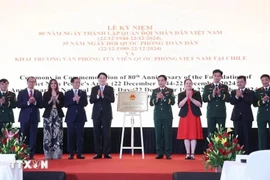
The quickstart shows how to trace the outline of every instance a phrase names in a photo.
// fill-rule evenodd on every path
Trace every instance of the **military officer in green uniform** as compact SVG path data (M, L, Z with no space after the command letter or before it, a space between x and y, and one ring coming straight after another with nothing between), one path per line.
M9 83L7 79L1 79L0 82L0 119L0 127L1 131L2 129L6 123L10 123L10 122L14 123L13 107L14 109L16 106L16 98L15 93L11 92L7 90L8 88Z
M156 150L157 154L156 159L162 159L165 153L167 159L171 160L172 148L172 123L173 117L172 110L171 106L175 104L175 97L173 91L173 89L171 89L165 86L167 82L167 77L164 75L160 75L159 77L158 75L158 80L159 88L154 89L150 100L150 106L155 106L154 109L154 124L155 128L156 144ZM163 149L163 139L165 143L165 152Z
M216 125L218 124L219 126L222 125L222 127L225 127L226 113L226 107L225 103L230 101L230 95L228 90L228 86L225 85L220 83L220 81L222 78L223 73L221 70L217 69L213 71L213 78L214 82L205 86L204 88L203 97L203 102L204 102L208 103L207 108L207 118L208 130L208 134L213 133L216 131Z
M267 123L270 127L270 85L269 87L270 80L270 76L267 74L263 74L260 78L263 85L264 86L260 88L255 91L256 101L254 104L255 107L258 107L257 118L258 134L259 146L259 150L263 150L267 149Z

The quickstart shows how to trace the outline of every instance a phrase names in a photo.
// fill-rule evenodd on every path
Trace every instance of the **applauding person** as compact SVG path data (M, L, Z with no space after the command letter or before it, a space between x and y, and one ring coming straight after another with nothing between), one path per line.
M62 109L64 105L64 97L63 93L59 91L58 83L55 79L51 79L49 83L48 91L44 93L43 98L43 106L45 109L43 116L44 117L43 136L43 150L45 155L45 159L60 159L62 158L63 148L63 124L62 119L64 116Z
M197 141L197 139L203 139L202 127L200 117L202 114L200 108L202 105L202 99L199 91L195 91L192 87L192 82L190 79L186 79L184 82L185 87L185 91L182 92L178 94L178 104L179 108L181 108L179 113L180 119L178 131L177 139L184 139L185 148L187 154L185 159L189 159L194 160L195 158L195 152Z
M34 88L36 84L36 80L34 77L30 77L27 79L27 83L28 87L25 89L19 92L18 96L17 107L21 109L20 112L19 116L20 128L21 133L25 136L28 144L30 148L30 159L34 159L35 150L36 144L36 138L38 126L38 124L40 120L40 113L39 108L42 108L42 93Z
M232 122L233 120L234 130L235 134L238 135L239 143L244 146L244 150L246 154L250 154L250 149L249 145L250 135L252 127L253 115L252 111L251 106L254 102L255 95L254 92L246 88L246 77L244 76L240 76L238 77L237 78L237 83L238 89L232 91L231 94L231 99L230 101L232 105L234 105L233 111L231 117Z
M270 93L270 85L269 87L270 80L270 76L267 74L263 74L260 79L262 79L261 80L263 87L260 88L256 90L255 94L256 98L256 102L254 104L255 107L258 107L257 120L258 130L259 146L259 150L263 150L267 149L267 135L268 137L267 124L270 126L270 99L269 101Z
M152 95L150 101L150 106L155 106L154 111L154 124L155 128L156 144L156 152L157 154L156 159L163 159L164 154L166 155L166 159L171 160L172 148L172 123L173 117L172 110L171 106L175 104L175 99L173 89L166 87L167 79L168 78L164 75L160 75L159 77L158 75L158 81L159 87L153 90ZM165 150L164 152L163 145L163 139L165 142Z
M93 87L91 92L90 101L91 104L94 104L92 114L93 123L94 127L95 149L96 154L93 158L93 159L97 159L102 158L102 153L104 154L104 158L108 159L112 158L110 154L111 138L111 122L113 117L112 116L112 110L111 103L114 103L115 99L113 87L106 85L107 78L107 74L103 73L99 73L98 76L99 85Z
M208 103L207 108L207 116L208 132L209 134L215 132L216 128L217 125L221 125L224 129L225 127L226 113L226 107L225 102L230 102L230 95L228 90L228 86L220 83L220 81L222 78L223 72L218 69L213 71L213 78L214 82L204 87L203 97L203 101L207 103Z
M1 131L5 124L8 123L14 123L14 118L13 109L16 108L16 97L15 93L8 91L8 89L9 83L7 79L1 79L0 82L0 120L0 137L1 135Z
M68 159L73 159L75 151L74 146L74 137L76 137L77 143L77 151L76 151L78 160L79 159L84 159L86 158L82 155L83 147L83 132L85 123L87 120L86 113L84 107L86 107L88 103L87 98L86 92L79 89L80 87L80 79L77 77L72 77L71 81L73 88L65 93L65 97L64 104L68 109L67 110L66 118L65 120L67 124L68 134L68 149L69 155Z

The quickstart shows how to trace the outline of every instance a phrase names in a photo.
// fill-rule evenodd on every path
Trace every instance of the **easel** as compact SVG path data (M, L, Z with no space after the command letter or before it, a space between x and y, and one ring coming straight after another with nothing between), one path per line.
M132 156L134 156L134 149L141 149L142 151L142 159L144 159L144 145L143 136L142 121L141 112L124 112L124 117L123 121L122 134L121 140L120 153L120 157L118 158L122 159L122 155L123 149L131 149L132 151ZM130 118L131 116L131 147L123 147L124 136L125 130L125 123L129 116ZM139 147L134 147L134 117L139 117L140 123L140 130L141 146Z

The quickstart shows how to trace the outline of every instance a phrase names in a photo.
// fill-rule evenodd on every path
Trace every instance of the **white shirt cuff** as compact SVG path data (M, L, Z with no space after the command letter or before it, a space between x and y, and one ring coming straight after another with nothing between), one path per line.
M28 107L30 104L29 100L27 103Z
M99 97L101 96L97 95L97 99L101 98Z
M239 97L235 96L236 99L239 99Z

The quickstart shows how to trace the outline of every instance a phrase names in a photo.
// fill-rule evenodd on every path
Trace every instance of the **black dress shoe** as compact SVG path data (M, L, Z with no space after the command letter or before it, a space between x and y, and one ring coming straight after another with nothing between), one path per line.
M190 154L187 154L185 158L185 160L190 160L191 159Z
M167 161L168 160L171 160L172 159L171 156L166 156Z
M77 155L77 159L84 159L86 158L82 155Z
M104 158L107 159L112 159L112 157L109 153L108 155L104 155Z
M74 155L70 154L68 157L69 161L70 160L74 159Z
M154 158L157 159L163 159L163 155L158 155Z
M102 157L102 155L100 155L96 154L93 158L94 159L101 159Z

